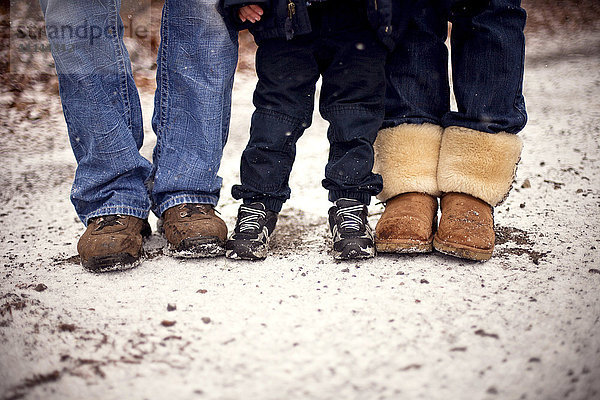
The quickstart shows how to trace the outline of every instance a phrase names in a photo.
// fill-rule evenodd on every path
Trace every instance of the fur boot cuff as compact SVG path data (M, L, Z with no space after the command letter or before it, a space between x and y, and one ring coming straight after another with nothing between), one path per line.
M466 128L453 126L445 129L442 138L437 175L439 190L446 193L451 192L457 192L471 195L484 201L493 207L501 203L507 196L514 179L522 148L522 140L514 134L504 133L491 134Z
M443 129L439 126L432 124L427 123L423 124L403 124L392 128L384 129L379 132L374 146L375 154L374 172L379 173L383 179L383 191L376 197L384 202L397 195L410 192L426 193L435 196L439 195L436 173L441 139Z

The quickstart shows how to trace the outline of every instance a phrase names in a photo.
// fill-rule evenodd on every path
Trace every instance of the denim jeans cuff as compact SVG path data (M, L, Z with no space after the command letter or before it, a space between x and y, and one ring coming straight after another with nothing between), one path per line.
M266 209L276 213L279 213L281 210L284 202L280 200L274 198L266 197L261 198L246 198L243 200L244 204L249 204L255 202L260 202L264 204Z
M127 206L103 206L103 207L87 215L83 216L80 215L80 219L81 219L85 226L87 226L90 219L97 217L109 215L116 215L116 214L132 216L142 219L147 219L149 214L149 210L145 209Z
M165 211L170 208L177 206L181 204L189 203L194 204L209 204L213 206L213 207L217 205L219 198L218 196L209 194L202 195L196 194L178 194L168 198L153 209L156 215L160 218Z
M334 202L342 198L346 198L358 200L364 204L369 205L372 197L370 193L351 191L343 191L333 190L329 192L329 201Z

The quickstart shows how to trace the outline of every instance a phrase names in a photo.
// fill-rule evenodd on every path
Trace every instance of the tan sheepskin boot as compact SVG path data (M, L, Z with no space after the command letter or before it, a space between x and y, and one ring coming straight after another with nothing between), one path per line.
M386 202L385 210L376 226L376 247L379 252L408 253L424 253L433 251L433 233L437 224L437 213L438 203L436 197L423 193L404 193L392 198Z
M442 218L434 238L434 246L437 251L462 258L482 261L487 260L492 256L495 240L493 213L490 205L472 196L461 193L447 193L441 199Z
M439 190L445 193L441 201L442 214L433 244L437 251L462 258L481 261L491 258L495 242L493 208L502 202L507 196L513 182L522 149L522 140L514 134L504 133L491 134L460 127L448 127L443 132L437 173Z
M433 234L437 220L437 197L439 193L437 182L437 167L442 131L442 127L431 124L404 124L391 128L381 130L374 145L375 159L374 171L382 176L384 187L378 198L386 203L386 208L376 226L375 238L377 251L397 253L420 253L432 251Z

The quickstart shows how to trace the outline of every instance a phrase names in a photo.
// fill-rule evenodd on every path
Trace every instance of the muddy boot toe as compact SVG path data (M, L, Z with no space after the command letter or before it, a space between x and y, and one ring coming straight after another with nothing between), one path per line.
M459 193L448 193L441 198L441 208L442 214L438 230L435 235L433 244L435 249L442 253L466 259L484 261L491 258L494 248L495 240L493 210L489 204L470 195Z
M129 268L137 265L142 254L143 238L150 235L151 230L147 221L136 217L123 215L109 215L90 219L86 230L79 241L77 247L83 267L92 271L105 271Z
M223 255L225 251L224 246L227 235L227 227L224 221L216 215L213 206L208 204L196 204L186 203L167 209L162 215L162 229L168 243L168 252L177 257L187 258L208 257Z

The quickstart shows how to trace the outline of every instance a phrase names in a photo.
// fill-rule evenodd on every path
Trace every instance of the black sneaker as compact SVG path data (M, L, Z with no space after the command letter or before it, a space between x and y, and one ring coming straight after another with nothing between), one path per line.
M333 238L333 250L335 259L344 260L366 258L375 257L374 235L367 221L367 217L368 213L367 206L359 201L352 199L343 198L336 201L334 206L329 209L329 223Z
M277 213L265 209L264 203L256 202L249 204L242 204L239 209L235 229L225 246L226 252L226 257L232 259L257 260L266 258L268 251L269 243L269 239L273 232L277 221Z

